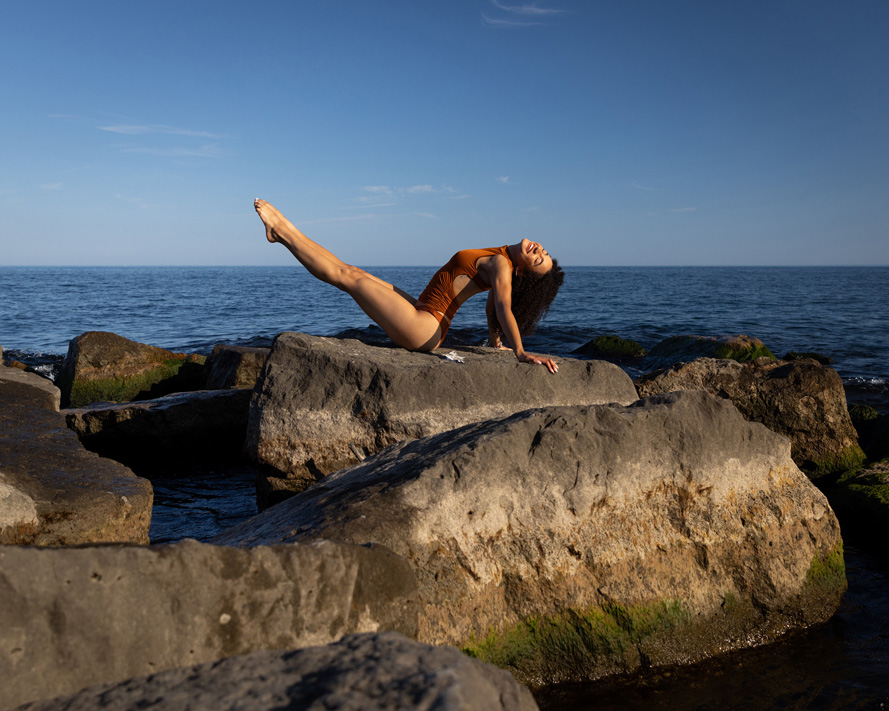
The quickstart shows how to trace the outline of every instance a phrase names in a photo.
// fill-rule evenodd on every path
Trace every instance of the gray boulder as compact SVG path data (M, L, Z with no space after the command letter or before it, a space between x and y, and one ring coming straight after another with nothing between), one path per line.
M242 709L269 711L281 709L335 709L347 711L537 711L538 707L529 691L517 683L508 673L470 658L453 648L424 645L393 632L351 635L334 644L295 651L264 651L199 666L177 669L116 684L87 689L74 696L25 705L20 711L91 711L95 709L134 711L149 708L159 711Z
M381 546L357 546L327 542L246 550L207 545L188 540L173 545L153 547L87 547L75 549L0 547L0 677L3 681L0 708L7 709L31 700L72 693L88 685L111 682L264 649L289 649L329 643L349 633L392 629L415 637L417 626L416 578L406 562Z
M558 359L559 373L551 375L545 368L518 363L512 353L487 348L460 348L457 352L465 362L447 359L441 349L432 353L412 353L401 349L370 346L355 340L314 337L295 333L282 333L276 338L251 404L246 444L247 455L279 472L277 480L269 483L268 490L294 492L393 443L439 433L470 423L503 416L532 407L551 405L617 403L628 404L638 398L631 380L618 366L606 362Z
M331 475L304 492L223 533L216 541L236 546L327 539L385 544L407 559L417 572L421 605L418 640L429 643L462 646L483 659L513 670L521 682L534 684L587 679L654 666L696 661L724 651L769 641L788 631L823 621L834 613L846 584L839 525L823 494L794 466L788 440L758 424L745 421L731 403L697 390L650 398L629 406L547 407L473 425L419 440L396 444L359 465Z
M248 388L182 393L130 403L105 403L62 411L67 425L88 449L134 467L169 462L197 461L204 462L237 460L241 456L245 437L251 392Z
M787 362L764 360L743 364L732 360L701 358L691 362L678 364L668 369L647 374L635 381L641 397L678 390L703 389L715 395L731 400L744 416L790 438L793 460L813 479L857 466L863 461L864 455L858 444L857 434L849 415L842 381L836 371L810 359Z
M207 373L206 389L245 388L252 389L255 385L270 351L270 348L262 348L225 345L217 345L207 360L205 366Z
M102 458L84 449L75 434L66 428L64 418L58 412L59 392L49 381L37 375L0 366L0 544L73 545L94 542L122 542L147 543L153 495L151 485L117 462Z

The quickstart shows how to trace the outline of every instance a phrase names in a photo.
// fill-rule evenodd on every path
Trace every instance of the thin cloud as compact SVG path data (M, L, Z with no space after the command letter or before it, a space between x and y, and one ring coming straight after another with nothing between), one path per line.
M434 192L434 188L430 185L419 185L413 186L407 189L407 192L411 194L430 193Z
M387 186L366 186L361 189L367 192L378 194L382 194L391 195L393 190Z
M497 181L506 184L510 184L510 180L509 176L502 176L497 178Z
M492 18L482 13L482 22L484 25L498 27L528 27L540 25L542 23L496 18Z
M174 147L170 148L130 147L121 148L121 152L125 153L151 155L163 157L182 158L189 158L193 157L206 158L218 158L221 154L220 149L215 145L206 145L195 149Z
M632 188L645 191L655 191L658 189L651 187L647 186L637 183L632 183L631 186Z
M697 211L697 207L682 207L680 208L671 208L670 211L672 213L685 213Z
M46 190L59 190L63 187L63 183L59 182L55 183L51 183L40 185L41 189Z
M361 209L376 208L396 206L397 202L373 202L371 198L358 198L357 201L361 204L349 206L344 209Z
M127 135L131 136L157 134L206 138L216 140L224 138L224 135L203 131L197 131L165 125L118 124L109 126L98 126L99 130L110 132L122 135Z
M481 18L484 25L495 27L529 27L543 25L544 21L566 13L566 11L556 8L540 7L534 4L507 5L495 0L491 0L492 6L504 15L494 17L482 11Z
M430 213L422 212L415 212L414 215L426 218L433 219L437 219L435 214Z
M534 4L514 5L505 5L495 0L491 0L491 4L500 10L523 15L535 15L533 16L565 14L564 10L553 8L540 8Z

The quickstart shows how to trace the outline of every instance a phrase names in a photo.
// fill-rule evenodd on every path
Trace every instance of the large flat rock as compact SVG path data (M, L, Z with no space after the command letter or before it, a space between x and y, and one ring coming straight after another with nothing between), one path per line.
M26 705L20 711L91 711L98 709L133 711L149 708L158 711L245 709L252 711L277 711L281 709L337 709L341 711L537 711L532 695L506 672L470 658L455 649L421 644L392 632L350 635L336 644L293 651L266 651L230 658L216 664L182 668L113 685L87 689L75 696Z
M417 625L416 577L405 561L379 545L368 547L325 542L244 550L186 541L174 545L153 547L100 546L71 549L0 547L0 681L0 709L9 709L27 701L74 693L85 686L122 680L182 666L189 666L264 649L290 649L334 642L347 633L393 630L415 637Z
M276 338L251 405L246 449L256 460L277 470L281 477L311 483L395 442L437 434L469 423L502 416L533 407L576 404L629 403L638 398L631 380L618 366L606 362L558 359L559 373L551 374L543 367L518 363L512 353L482 348L462 348L457 351L464 362L446 359L443 348L431 353L412 353L399 348L372 347L355 340L314 337L296 333L283 333Z
M393 446L359 465L331 475L304 492L221 534L218 543L254 545L325 538L385 544L407 559L417 571L421 601L419 641L464 646L482 658L513 670L521 682L538 683L591 678L653 666L699 660L720 652L769 641L784 633L830 618L845 588L840 528L827 500L790 459L790 441L759 424L747 422L731 403L698 390L653 397L628 405L546 407Z
M64 418L58 411L59 395L57 389L39 376L0 366L0 544L69 545L96 542L122 542L147 543L153 495L149 481L137 477L125 466L85 450L74 433L67 429Z

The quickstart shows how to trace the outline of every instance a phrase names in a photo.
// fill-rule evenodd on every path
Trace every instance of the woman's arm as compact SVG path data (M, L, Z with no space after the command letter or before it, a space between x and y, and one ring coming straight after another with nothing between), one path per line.
M493 301L494 309L503 333L519 361L528 363L545 365L551 373L557 372L558 366L551 358L531 355L524 351L520 333L514 316L511 309L511 270L504 258L501 263L493 265L492 289L489 295L489 302ZM499 336L496 343L499 345Z
M502 343L499 325L496 320L496 309L494 296L495 292L492 288L488 293L486 304L486 315L489 332L489 342L491 347L500 349L513 350Z

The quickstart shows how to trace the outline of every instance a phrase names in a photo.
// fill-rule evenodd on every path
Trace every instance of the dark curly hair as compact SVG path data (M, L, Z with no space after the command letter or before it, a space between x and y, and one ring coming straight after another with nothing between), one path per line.
M521 335L526 336L533 334L539 322L547 312L564 280L564 272L558 264L557 260L552 259L552 268L544 275L539 275L532 272L522 272L514 271L512 277L512 312L515 318ZM495 312L490 317L490 325L493 331L499 334L503 332Z

